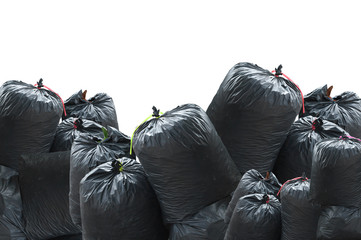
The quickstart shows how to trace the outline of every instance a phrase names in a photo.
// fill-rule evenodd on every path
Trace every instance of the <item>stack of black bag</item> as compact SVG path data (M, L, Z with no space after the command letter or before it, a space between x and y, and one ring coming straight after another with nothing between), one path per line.
M312 166L311 183L311 197L323 207L318 224L317 235L318 239L345 239L345 235L349 239L361 239L361 220L360 216L361 198L361 188L359 183L361 180L361 140L350 136L343 136L340 138L329 139L316 144L314 151Z

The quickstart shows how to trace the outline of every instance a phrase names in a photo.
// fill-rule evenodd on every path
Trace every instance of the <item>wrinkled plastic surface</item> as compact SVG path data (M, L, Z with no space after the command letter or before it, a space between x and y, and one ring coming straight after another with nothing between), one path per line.
M224 221L225 212L228 204L230 200L230 197L226 197L228 198L223 199L204 208L200 211L194 215L187 218L180 223L176 223L171 225L170 229L170 233L169 240L190 240L188 239L197 240L223 240L226 232L227 226Z
M282 183L290 179L301 176L304 172L309 179L311 176L312 160L312 156L314 145L324 139L339 137L342 135L350 135L346 131L332 122L311 116L307 116L299 119L292 125L285 142L279 154L273 171Z
M18 170L19 155L35 152L49 152L56 128L62 115L63 107L60 98L54 93L46 89L39 89L29 84L19 81L6 81L0 88L0 164Z
M74 141L71 149L70 170L70 191L69 195L70 213L73 221L81 230L81 223L79 191L79 184L82 178L93 169L99 165L115 158L128 157L135 158L134 153L131 157L129 154L130 146L130 138L114 128L108 126L108 138L100 139L91 135L81 135Z
M319 215L320 217L321 206L317 204L312 202L310 198L310 181L305 178L301 178L296 180L290 181L284 184L280 192L280 199L282 204L281 208L282 218L282 235L281 240L298 240L303 239L312 240L316 240L317 226Z
M225 223L229 223L235 207L239 199L244 196L250 194L257 193L264 194L268 194L276 196L281 186L281 185L276 177L273 173L269 173L269 177L267 179L259 172L257 170L251 169L244 174L241 179L234 193L233 194L232 199L230 203L227 208L225 216Z
M235 162L242 174L251 169L255 169L259 171L263 174L272 170L278 154L286 138L288 130L294 121L302 106L302 100L301 93L292 82L282 77L277 77L270 72L256 65L249 63L238 63L230 70L221 85L208 108L207 113L232 158Z
M264 194L250 194L239 199L234 211L226 233L225 240L259 240L263 239L272 240L279 240L281 235L281 204L276 197L268 194L269 200L268 204L264 199Z
M61 122L57 127L53 143L52 142L51 152L64 151L72 150L71 149L72 144L75 138L82 134L89 134L98 137L103 137L102 126L95 122L90 120L70 117Z
M22 201L19 187L18 178L18 173L14 170L10 168L4 166L0 166L0 239L5 240L27 240L23 231L22 206Z
M361 209L353 207L349 208L340 206L332 206L324 209L322 211L318 222L317 239L322 240L357 240L361 239Z
M327 85L317 89L306 95L304 99L305 109L305 113L300 113L300 117L311 115L317 117L321 117L324 119L331 121L335 123L339 126L343 128L353 136L360 138L361 136L361 100L356 93L350 92L345 92L333 98L327 97Z
M240 178L240 175L235 165L218 135L213 125L204 111L198 106L194 104L185 104L165 113L158 118L151 119L142 124L134 133L133 146L135 152L143 166L156 193L162 209L163 218L166 223L172 223L181 221L186 217L195 214L208 205L224 198L230 194L235 189Z
M49 153L23 155L20 157L24 160L20 163L19 176L19 180L21 188L21 193L23 201L23 215L25 226L25 230L28 240L48 239L60 236L80 233L72 221L69 212L69 173L70 151L65 152Z
M74 117L79 118L91 120L96 122L105 127L110 126L118 129L118 125L117 116L114 103L111 97L104 93L99 93L87 100L82 98L82 89L80 91L74 94L64 102L67 114L66 118L63 114L63 120L70 117Z
M145 173L141 165L133 159L126 158L122 158L118 161L110 161L99 166L92 171L83 178L80 185L82 225L83 239L88 240L106 239L133 240L168 240L168 235L162 221L160 209L156 196L148 181Z
M311 177L312 181L310 190L312 199L318 202L322 205L333 206L361 206L361 143L358 139L342 138L336 138L334 139L324 140L316 144L313 156Z

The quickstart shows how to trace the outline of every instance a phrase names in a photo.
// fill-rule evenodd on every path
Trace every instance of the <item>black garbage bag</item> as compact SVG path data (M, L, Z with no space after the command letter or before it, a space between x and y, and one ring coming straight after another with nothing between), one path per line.
M25 230L28 240L48 239L60 236L81 233L72 221L69 212L69 176L70 150L65 152L30 154L21 156L22 160L19 167L19 180L21 189L21 193L23 201L23 214Z
M324 140L315 145L312 162L311 183L310 194L311 192L311 198L322 205L329 206L353 206L357 207L361 205L361 140L347 136L344 137Z
M185 219L179 223L172 224L170 228L170 233L169 240L190 240L188 239L197 240L223 240L227 229L227 226L224 221L225 212L228 204L230 200L230 197L227 197L208 206L204 208L194 215L189 217Z
M0 166L0 239L7 240L26 240L26 237L23 231L24 229L23 225L22 210L22 201L19 187L18 178L18 172L10 168L4 166Z
M156 196L148 181L145 173L141 164L130 158L123 157L100 165L84 177L80 184L80 196L83 240L111 239L128 240L168 240L168 233L162 221L160 209Z
M49 152L56 128L58 124L63 111L63 106L60 97L55 93L42 87L42 79L37 87L20 81L6 81L0 88L0 164L18 170L19 155L35 152Z
M349 135L346 131L332 122L311 116L307 116L299 119L292 125L285 142L279 154L273 171L282 183L290 179L300 176L305 173L307 178L311 178L312 156L314 145L318 142L324 139L338 137L342 135Z
M82 178L94 168L101 164L109 161L109 159L124 157L136 158L134 154L130 155L129 151L130 147L130 138L114 128L108 127L104 134L104 138L102 139L89 135L81 135L74 141L71 149L70 170L70 191L69 196L70 212L73 222L81 229L80 201L79 190L79 185Z
M356 93L352 92L345 92L335 97L330 97L333 86L328 89L326 85L322 87L317 89L306 95L304 99L305 113L300 112L300 117L311 115L317 117L321 117L324 119L331 121L335 123L339 126L343 128L353 136L360 138L361 136L361 100Z
M317 235L317 239L322 240L361 240L361 209L354 207L332 206L323 209L320 216L318 223Z
M259 172L257 170L251 169L244 174L241 179L234 193L233 194L232 199L230 203L227 208L225 216L225 222L228 224L230 220L233 213L235 207L239 199L244 196L250 194L257 193L264 194L268 194L276 196L281 186L281 185L276 177L273 173L267 173L265 177Z
M281 204L275 196L264 194L250 194L239 199L234 211L225 236L224 240L259 240L263 239L272 240L279 240L281 235Z
M102 129L103 127L99 124L93 121L85 119L77 118L70 117L61 122L58 126L56 132L53 143L52 142L51 152L64 151L72 150L71 149L72 144L75 138L82 134L88 134L93 135L97 137L102 137L103 135Z
M93 97L87 100L86 95L87 91L82 92L82 90L74 94L64 102L67 114L67 116L63 116L63 120L69 117L72 117L86 119L94 121L100 124L105 127L110 126L118 129L118 125L117 116L115 108L113 101L111 97L104 93L98 93Z
M208 108L207 113L232 158L235 162L242 174L251 169L255 169L264 174L268 171L272 171L275 162L279 152L286 138L288 130L294 121L302 106L302 94L296 85L289 80L283 78L279 66L276 75L256 65L249 63L238 63L230 70L221 85Z
M235 189L240 178L237 168L228 153L207 115L200 107L194 104L184 104L159 116L159 110L154 108L154 117L140 125L134 133L133 142L134 150L149 177L150 182L159 200L165 223L174 223L182 221L186 217L195 214L208 205L226 197Z
M283 185L280 191L280 199L282 204L281 208L282 218L282 235L281 240L298 240L303 239L312 240L316 240L317 226L319 215L320 217L321 206L316 203L312 202L309 195L310 191L310 181L307 177L303 176L288 181Z

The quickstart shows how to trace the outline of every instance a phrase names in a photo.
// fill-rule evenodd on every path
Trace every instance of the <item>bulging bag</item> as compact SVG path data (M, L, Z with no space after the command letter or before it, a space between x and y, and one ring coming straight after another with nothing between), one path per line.
M71 149L70 168L70 191L69 195L70 213L73 221L80 229L81 225L79 186L81 179L94 168L101 164L109 161L114 158L128 157L135 158L135 154L129 155L130 143L130 138L114 128L108 127L106 131L105 130L103 139L90 135L81 135L74 141Z
M310 190L312 199L321 204L327 206L353 206L357 207L361 206L361 140L348 136L344 136L340 138L327 139L317 143L315 147L312 161L311 184Z
M321 211L321 206L316 203L312 202L309 194L310 190L310 181L307 177L303 176L288 180L282 187L280 191L280 199L282 204L281 208L282 218L282 235L281 240L300 240L298 239L316 240L318 219Z
M356 137L361 138L361 100L356 93L350 92L345 92L335 97L330 97L333 86L328 89L326 85L322 87L317 89L306 95L304 101L305 109L305 113L300 113L300 117L311 115L317 117L321 117L332 122L333 122L344 129L353 136Z
M69 117L72 117L86 119L94 121L105 127L110 126L118 129L118 125L117 116L115 108L113 101L111 97L104 93L98 93L93 97L87 100L86 95L87 91L82 92L82 90L78 91L80 92L74 94L64 102L67 114L67 116L63 116L63 120Z
M307 116L299 119L292 125L285 142L279 154L273 171L282 183L299 176L305 173L306 177L311 177L312 157L313 149L316 143L324 139L333 138L343 135L349 135L346 131L332 122L311 116Z
M60 236L81 233L72 222L69 212L69 173L70 151L63 151L65 152L47 153L22 154L19 169L19 180L23 205L23 215L25 230L28 240L48 239Z
M19 155L23 154L32 153L49 152L56 128L58 124L63 111L62 101L57 94L45 88L41 79L36 86L31 85L20 81L6 81L0 88L0 164L18 170Z
M196 214L185 219L181 222L177 223L171 225L170 229L170 233L169 240L190 240L188 239L197 240L223 240L226 232L227 226L224 221L225 212L228 204L230 200L230 197L227 197L208 206L204 208Z
M82 180L80 185L81 205L82 224L83 240L109 239L130 240L168 240L168 235L162 221L159 204L153 190L150 185L141 164L132 159L123 157L123 158L105 163L99 166L85 176Z
M361 239L361 209L354 207L331 206L323 209L318 222L317 239L322 240L357 240Z
M279 240L281 235L281 204L275 196L264 194L250 194L239 199L235 208L226 233L225 240L258 240L262 239L273 240Z
M267 173L265 177L260 173L257 170L251 169L244 174L239 182L238 186L233 194L232 199L227 208L225 216L225 222L228 224L230 220L233 213L235 207L237 203L240 198L246 195L255 193L264 194L268 194L276 196L281 186L281 185L276 177L273 173Z
M218 90L207 110L208 115L215 127L230 155L235 162L238 168L242 174L251 169L255 169L263 174L272 170L279 152L286 138L289 129L294 121L302 106L302 94L297 86L287 77L281 71L281 65L274 74L256 65L249 63L238 63L230 70Z
M66 151L71 150L72 144L77 137L81 134L89 134L98 137L102 137L103 135L102 129L103 127L99 124L93 121L85 119L77 118L70 117L61 122L57 127L53 143L52 142L51 152Z
M0 239L9 240L15 239L18 240L27 240L24 232L24 228L22 202L19 185L18 178L18 172L10 168L0 165Z
M163 216L165 223L174 223L182 221L186 217L195 214L205 207L228 196L235 189L240 178L237 168L228 153L207 115L200 107L194 104L184 104L159 116L159 110L154 108L153 118L146 121L138 127L134 133L133 142L134 151L142 164L149 178L150 183L155 191L161 206Z

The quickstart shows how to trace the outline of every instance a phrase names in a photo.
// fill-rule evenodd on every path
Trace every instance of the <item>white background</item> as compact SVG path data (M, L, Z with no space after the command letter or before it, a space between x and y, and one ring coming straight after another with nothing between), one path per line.
M105 92L113 97L117 111L120 130L130 135L138 124L151 114L153 104L164 112L184 103L196 103L206 110L228 70L235 64L242 61L255 63L264 68L272 70L281 63L284 67L283 72L293 79L301 88L305 94L325 84L334 85L334 95L349 90L361 94L360 82L361 54L361 8L357 1L315 1L250 1L174 0L84 1L79 0L45 1L32 0L22 1L0 1L0 84L8 80L19 80L34 84L42 77L45 84L60 94L64 100L81 89L88 89L88 98L99 92Z

